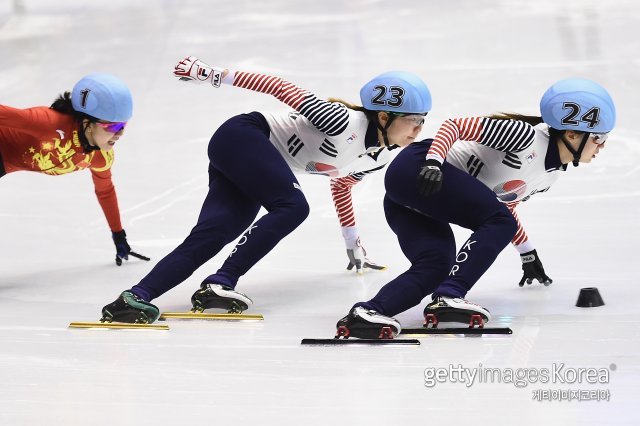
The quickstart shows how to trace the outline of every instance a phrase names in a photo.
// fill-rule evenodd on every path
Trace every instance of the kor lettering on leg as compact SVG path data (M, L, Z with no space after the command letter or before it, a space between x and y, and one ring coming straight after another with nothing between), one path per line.
M234 253L238 250L238 247L243 245L247 242L248 238L248 236L252 234L251 233L253 229L257 228L257 225L252 225L242 236L228 257L232 257Z
M449 276L455 276L455 274L460 268L460 264L466 262L469 257L470 253L472 249L471 245L478 241L471 241L469 238L460 250L456 257L456 264L453 265L452 269L449 274Z

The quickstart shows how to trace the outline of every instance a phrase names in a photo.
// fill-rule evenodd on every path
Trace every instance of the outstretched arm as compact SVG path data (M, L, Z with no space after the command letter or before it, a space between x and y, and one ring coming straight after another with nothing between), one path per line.
M348 125L349 115L347 108L342 104L325 101L318 98L313 94L281 78L264 74L236 71L209 65L194 57L190 56L177 63L174 69L174 75L184 81L209 84L214 87L218 87L222 84L227 84L271 95L293 108L307 118L316 128L330 136L336 136L343 132Z

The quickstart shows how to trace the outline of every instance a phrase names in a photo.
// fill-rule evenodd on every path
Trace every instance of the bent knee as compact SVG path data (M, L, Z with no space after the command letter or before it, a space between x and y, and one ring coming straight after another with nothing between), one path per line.
M303 196L297 198L291 207L291 218L297 222L297 224L301 224L308 216L310 212L310 207L305 197Z
M275 202L266 209L272 214L276 214L285 217L287 222L294 228L301 224L308 216L310 212L310 207L305 197L301 192L297 191L297 192L289 196L285 199L279 200Z

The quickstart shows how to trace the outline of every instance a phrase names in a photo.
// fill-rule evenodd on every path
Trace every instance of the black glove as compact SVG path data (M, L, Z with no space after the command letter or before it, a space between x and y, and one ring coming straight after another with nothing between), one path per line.
M525 281L530 285L534 278L548 287L553 281L546 275L542 264L535 249L534 250L521 254L523 276L519 283L520 288L524 286Z
M122 263L122 259L128 260L128 255L147 261L151 259L147 257L132 251L127 241L125 232L126 231L122 230L118 232L112 232L112 237L117 250L115 262L120 267Z
M441 165L436 159L429 159L421 169L418 176L417 183L418 193L421 195L426 197L439 191L440 191L442 184L442 179L443 175L441 169L440 170Z

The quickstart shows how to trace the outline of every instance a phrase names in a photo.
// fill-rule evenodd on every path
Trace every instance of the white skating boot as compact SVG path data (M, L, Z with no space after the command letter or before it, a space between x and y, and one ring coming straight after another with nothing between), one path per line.
M251 299L245 295L236 291L229 287L218 284L202 283L200 289L193 294L191 299L193 306L192 312L202 312L206 309L215 308L225 309L230 313L240 313L247 309L253 303Z
M452 298L444 296L438 296L424 308L425 322L425 327L432 323L435 328L439 322L453 322L466 323L471 326L476 325L483 327L484 323L488 322L491 317L490 312L484 307L461 298Z
M354 307L347 316L338 321L337 326L338 331L336 336L350 337L354 337L366 339L374 339L395 338L401 331L401 327L399 322L393 318L385 316L375 311L360 307Z

